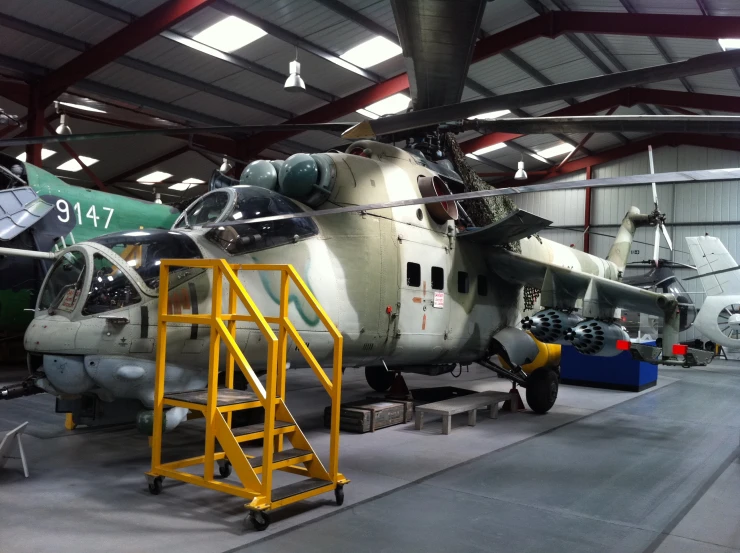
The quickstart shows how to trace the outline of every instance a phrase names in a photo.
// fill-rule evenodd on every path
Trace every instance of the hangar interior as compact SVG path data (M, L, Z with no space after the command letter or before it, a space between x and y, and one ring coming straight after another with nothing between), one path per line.
M740 288L732 294L740 251L740 140L733 130L740 107L740 5L732 0L6 0L0 3L0 446L0 551L205 551L576 551L729 553L740 550L740 435ZM535 333L539 308L576 316L575 324L598 323L610 342L597 355L578 355L578 376L567 376L578 336L551 343ZM240 205L269 205L266 247L253 235L214 240L211 233L245 224ZM225 387L265 414L241 442L219 395ZM266 487L274 469L274 488L295 486L306 476L323 481L327 494L249 495L246 471ZM242 277L238 265L294 265L298 277ZM263 320L246 307L230 308L240 288L272 303ZM680 290L629 282L661 266ZM380 429L369 403L403 408L396 423ZM369 417L371 431L359 434L344 427L345 408ZM186 454L201 457L203 470L183 462L184 476L159 471ZM225 198L214 216L197 221L200 197ZM345 342L311 333L325 315L333 321ZM221 284L201 279L206 267L226 278L228 294L217 308ZM507 342L506 330L535 346L529 358ZM472 202L491 202L496 219L478 220ZM167 365L158 330L166 335L179 360ZM189 403L167 395L197 390L209 398ZM429 195L480 194L474 198L433 203ZM640 305L651 315L628 330L628 318ZM170 255L191 267L186 274L161 261ZM623 223L632 205L645 215L638 223ZM288 175L287 167L325 179L315 182ZM229 372L240 368L248 384L240 391ZM99 294L95 279L125 284ZM159 252L147 267L142 258L152 243ZM454 131L463 167L445 136ZM164 326L188 327L171 341ZM282 454L289 435L297 463ZM630 244L614 252L627 224ZM171 293L158 290L166 266ZM532 375L552 377L544 392ZM253 326L237 338L239 320ZM203 309L222 309L206 321Z

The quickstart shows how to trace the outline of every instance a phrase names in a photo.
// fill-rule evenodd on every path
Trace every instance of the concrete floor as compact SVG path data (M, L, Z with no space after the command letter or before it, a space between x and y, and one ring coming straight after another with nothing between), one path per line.
M0 473L0 552L175 551L181 552L312 551L519 551L712 552L740 551L740 400L740 362L716 362L706 369L662 369L658 386L639 394L563 386L555 409L543 417L523 412L489 420L481 413L477 427L467 427L465 414L455 418L451 435L440 435L441 421L431 418L420 433L409 423L365 435L343 434L340 468L350 480L343 508L335 507L332 495L323 496L273 512L271 526L265 533L242 529L243 500L168 480L161 496L149 495L143 476L149 465L148 441L131 427L66 432L61 415L54 415L52 397L36 396L0 404L0 433L27 419L30 423L25 441L32 477L26 480L13 460ZM328 433L322 426L322 412L328 398L308 371L290 372L288 403L314 447L321 452L328 449ZM493 377L484 369L473 369L456 380L451 377L408 377L410 387L452 385L474 389L508 389L508 382ZM167 454L198 447L199 429L196 420L167 436ZM361 370L346 371L343 401L363 398L369 393Z

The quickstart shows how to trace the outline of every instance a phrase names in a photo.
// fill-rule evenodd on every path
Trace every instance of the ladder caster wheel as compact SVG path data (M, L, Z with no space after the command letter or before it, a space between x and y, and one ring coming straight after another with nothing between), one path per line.
M343 505L344 501L344 496L343 485L337 485L337 486L334 491L336 504L339 506Z
M252 527L258 531L263 531L267 529L270 523L270 519L268 514L262 511L251 511L247 516L244 521L246 527Z
M219 464L219 473L222 478L228 478L232 473L232 464L228 461L226 461L221 464Z
M148 485L149 492L153 495L159 495L163 488L163 479L160 475L151 481Z

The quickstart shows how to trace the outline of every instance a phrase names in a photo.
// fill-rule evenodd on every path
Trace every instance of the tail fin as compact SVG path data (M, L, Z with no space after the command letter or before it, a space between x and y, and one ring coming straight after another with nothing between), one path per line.
M705 237L687 237L686 240L693 260L705 291L708 296L721 295L740 294L740 270L730 270L739 266L720 240L715 237L703 236ZM719 274L711 274L719 271L726 271Z

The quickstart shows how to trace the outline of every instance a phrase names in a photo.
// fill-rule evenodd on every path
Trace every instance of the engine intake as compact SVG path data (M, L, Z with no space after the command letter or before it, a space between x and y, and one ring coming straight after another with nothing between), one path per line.
M581 322L572 328L569 328L565 333L565 340L570 341L579 353L586 355L609 357L618 355L621 351L617 349L617 340L625 340L629 341L629 335L619 324L609 323L593 319L589 319Z
M529 331L540 341L546 343L562 343L564 340L564 335L567 329L572 328L579 324L584 319L577 314L551 309L545 309L535 314L531 317L525 317L522 321L522 328Z

